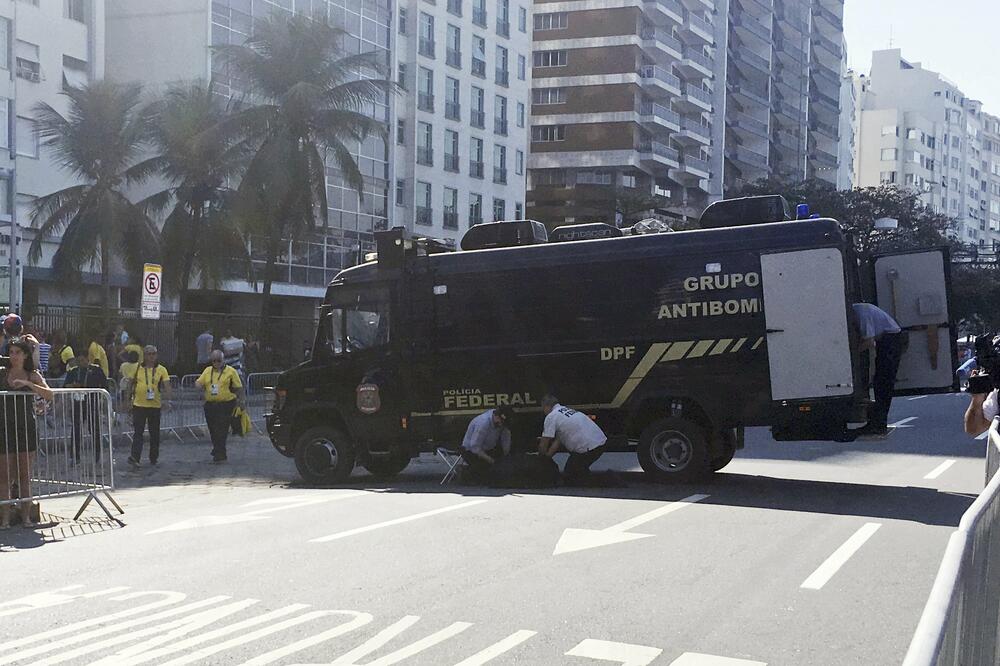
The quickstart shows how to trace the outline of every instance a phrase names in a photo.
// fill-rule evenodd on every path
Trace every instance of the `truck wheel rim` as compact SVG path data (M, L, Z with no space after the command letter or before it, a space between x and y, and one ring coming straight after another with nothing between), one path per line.
M677 431L665 431L656 435L651 444L651 456L655 465L660 469L667 472L678 472L687 467L691 460L693 447L689 438Z
M305 459L306 465L311 472L318 475L323 475L330 469L336 467L338 459L337 449L332 442L325 438L321 438L310 442L305 453Z

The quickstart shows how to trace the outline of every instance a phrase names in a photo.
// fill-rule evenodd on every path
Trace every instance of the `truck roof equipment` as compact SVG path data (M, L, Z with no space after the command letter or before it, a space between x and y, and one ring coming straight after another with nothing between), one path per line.
M700 226L704 229L751 225L793 220L789 204L785 198L779 195L767 195L723 200L710 204L703 213L700 219Z
M473 250L541 244L548 242L548 234L543 224L533 220L520 220L518 221L506 221L480 224L472 227L466 232L461 241L461 250Z
M549 237L549 242L560 242L609 238L619 237L623 236L622 230L609 224L603 223L589 223L585 224L566 225L561 226L553 230Z

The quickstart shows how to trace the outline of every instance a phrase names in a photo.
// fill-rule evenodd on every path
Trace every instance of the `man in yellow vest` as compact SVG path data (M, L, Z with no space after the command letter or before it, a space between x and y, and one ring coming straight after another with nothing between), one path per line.
M245 398L243 386L237 371L224 363L224 353L220 350L213 350L210 355L210 365L202 372L195 384L204 390L204 411L212 442L212 462L221 463L227 460L226 442L233 413L237 405L245 409Z

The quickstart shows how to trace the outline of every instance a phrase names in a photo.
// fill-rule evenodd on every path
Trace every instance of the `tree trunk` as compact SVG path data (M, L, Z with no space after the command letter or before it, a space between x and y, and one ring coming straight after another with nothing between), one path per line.
M100 241L101 253L101 278L102 300L102 310L101 317L105 325L110 320L111 308L111 287L110 283L111 255L107 240L103 235Z
M186 313L188 302L188 293L190 289L190 277L193 269L194 261L194 257L198 247L204 202L200 202L192 209L192 226L190 234L190 241L187 253L185 253L183 268L183 282L180 290L179 299L179 310L181 314Z
M265 332L267 329L266 322L271 313L271 294L274 271L274 267L276 263L278 246L281 234L279 228L274 228L268 236L267 247L267 254L263 286L260 319Z

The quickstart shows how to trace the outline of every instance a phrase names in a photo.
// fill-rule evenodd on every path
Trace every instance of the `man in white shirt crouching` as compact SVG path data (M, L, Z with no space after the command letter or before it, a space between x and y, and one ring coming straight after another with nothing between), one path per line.
M547 395L542 398L541 403L545 416L542 435L539 441L539 454L551 458L562 449L570 454L563 471L564 480L568 483L579 482L586 477L592 464L604 453L607 437L598 425L585 414L561 405L556 397Z

